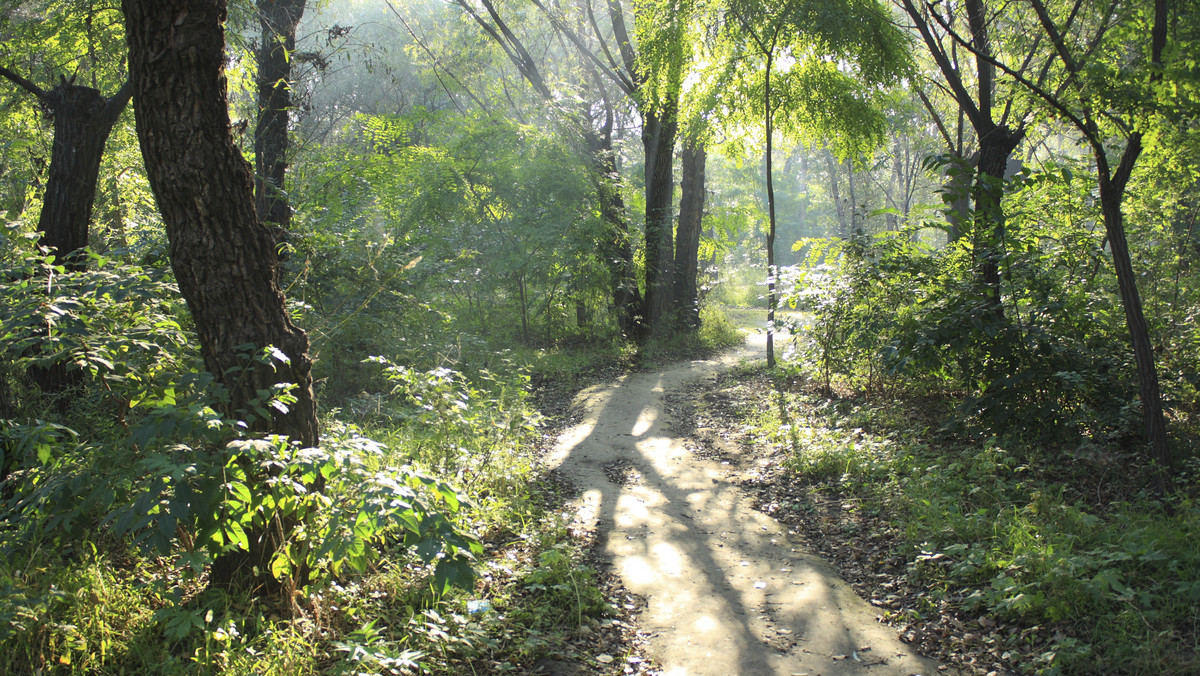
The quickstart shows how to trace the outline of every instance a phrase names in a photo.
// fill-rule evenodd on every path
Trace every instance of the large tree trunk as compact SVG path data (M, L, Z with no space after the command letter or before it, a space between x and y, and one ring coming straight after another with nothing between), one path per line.
M285 176L287 164L289 114L292 107L291 92L292 60L294 56L296 29L305 9L306 0L257 0L262 33L258 57L258 118L254 136L256 205L257 213L260 220L286 230L290 225L291 211L285 189Z
M170 244L170 257L175 276L193 317L205 366L230 393L225 413L248 420L255 432L282 434L305 446L316 446L318 437L307 335L291 323L278 282L279 265L272 236L255 215L252 170L234 143L230 132L224 71L225 0L123 0L138 135L150 184L162 214ZM251 551L222 556L213 565L212 580L219 585L271 584L269 562L283 535L277 530L251 534ZM273 410L269 420L253 414L251 402L280 383L294 383L297 400L285 413ZM265 364L246 356L272 345L288 359Z
M646 250L645 280L646 294L645 300L648 329L651 335L664 329L673 301L674 243L673 222L673 157L677 127L674 112L669 110L661 113L648 113L643 116L642 138L645 154L646 205L645 214Z
M681 163L681 191L679 224L676 235L675 254L675 300L674 304L680 325L685 328L693 329L699 326L699 309L697 281L699 264L698 255L706 193L705 189L706 149L702 141L690 139L683 145Z
M90 225L104 147L114 125L130 99L131 88L128 82L111 98L105 98L99 91L63 80L53 90L45 91L13 71L0 67L0 74L36 97L54 121L54 132L48 176L38 225L40 246L46 247L67 270L77 272L85 270L87 261L81 250L88 246ZM60 392L81 381L81 372L70 369L65 361L32 368L28 374L43 392L49 394Z

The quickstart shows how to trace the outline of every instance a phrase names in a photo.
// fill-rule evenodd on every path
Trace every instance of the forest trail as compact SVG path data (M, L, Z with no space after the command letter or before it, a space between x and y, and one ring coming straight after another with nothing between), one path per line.
M729 479L727 467L692 454L685 439L674 436L664 396L697 379L710 377L745 360L763 357L766 337L751 335L748 344L712 359L677 363L657 372L628 374L615 382L581 391L574 404L582 409L582 421L562 433L549 461L580 487L578 520L587 528L596 527L599 542L627 589L645 597L648 604L638 619L639 629L651 636L649 654L666 676L836 675L841 674L901 675L937 673L937 664L916 655L888 627L877 622L878 611L857 596L826 562L807 553L802 542L771 518L752 508L750 498Z

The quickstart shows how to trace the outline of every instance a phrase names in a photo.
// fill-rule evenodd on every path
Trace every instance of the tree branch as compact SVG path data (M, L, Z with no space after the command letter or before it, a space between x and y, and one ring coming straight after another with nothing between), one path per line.
M940 43L930 29L929 23L911 0L902 0L905 10L913 21L918 31L929 48L930 52L960 107L971 120L973 124L980 119L980 110L965 87L956 67L950 61ZM938 16L938 25L944 25Z
M107 99L103 108L100 114L100 118L105 125L111 127L129 102L132 96L132 86L131 81L127 79L116 93L111 97Z
M46 92L35 84L7 68L0 66L0 75L32 94L45 104L49 104Z
M1091 129L1094 125L1082 119L1063 104L1058 98L1007 65L991 56L986 56L980 53L967 41L950 28L938 15L934 14L940 26L960 45L976 56L985 60L1015 80L1065 117L1085 135L1089 142L1095 141L1095 132ZM906 5L910 5L910 0L904 0Z
M531 2L545 14L557 32L571 42L585 59L592 62L603 74L615 83L627 94L631 96L637 91L637 86L633 77L627 77L620 73L609 68L593 51L588 48L580 36L562 21L560 17L554 15L541 0L531 0Z
M488 107L462 82L445 66L441 62L425 42L412 28L405 18L397 9L391 0L385 0L389 10L398 18L409 34L431 60L435 68L435 76L438 70L445 72L450 79L484 112L488 112ZM451 101L460 112L464 112L449 89L438 75L439 83L450 97Z
M935 109L927 95L920 86L914 86L914 89L927 111L930 115L951 152L956 152L956 147L940 115Z
M536 64L523 45L499 15L491 0L481 0L495 26L488 23L474 10L466 0L456 0L457 4L463 8L493 39L503 49L510 60L543 98L550 100L553 96Z

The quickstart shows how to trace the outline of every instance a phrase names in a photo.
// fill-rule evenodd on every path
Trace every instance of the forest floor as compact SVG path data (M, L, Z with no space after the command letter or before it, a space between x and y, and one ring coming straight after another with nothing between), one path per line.
M624 375L614 382L590 387L575 397L568 422L548 460L577 491L575 531L581 536L595 539L594 554L613 573L630 602L624 605L637 632L626 632L625 664L608 664L610 672L674 675L785 674L944 674L947 668L922 657L897 637L897 630L880 623L878 609L861 599L815 551L820 551L807 534L788 527L757 508L760 499L742 486L747 477L765 472L772 459L750 453L721 429L699 429L682 397L742 362L762 357L765 338L759 333L745 346L711 358L678 363L655 370ZM578 666L547 662L538 669L547 674L583 674Z

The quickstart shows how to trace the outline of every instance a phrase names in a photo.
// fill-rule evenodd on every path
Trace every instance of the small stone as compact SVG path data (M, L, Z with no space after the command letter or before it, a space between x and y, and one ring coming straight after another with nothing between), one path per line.
M596 661L606 664L612 663L615 659L611 656L606 654L601 654L596 657Z

